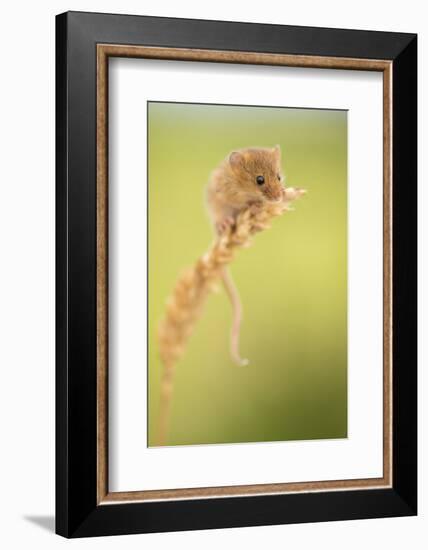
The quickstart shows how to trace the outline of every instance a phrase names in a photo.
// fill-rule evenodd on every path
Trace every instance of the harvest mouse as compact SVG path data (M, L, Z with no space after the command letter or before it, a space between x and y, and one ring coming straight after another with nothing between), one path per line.
M216 233L220 235L235 224L238 214L250 206L261 206L266 202L282 202L285 197L285 188L282 183L284 179L281 170L280 146L272 148L251 147L234 151L229 154L212 173L207 188L206 194L208 210ZM231 334L231 356L238 365L245 365L249 362L239 356L239 333L242 316L242 308L238 292L229 272L226 268L222 274L223 283L232 305L233 311L233 320Z

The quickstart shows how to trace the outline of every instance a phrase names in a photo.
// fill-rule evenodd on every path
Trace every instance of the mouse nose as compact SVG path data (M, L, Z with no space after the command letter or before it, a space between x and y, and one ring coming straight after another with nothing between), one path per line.
M277 189L279 188L275 185L265 187L263 191L268 201L275 202L279 202L281 201L283 196L283 192L281 188Z

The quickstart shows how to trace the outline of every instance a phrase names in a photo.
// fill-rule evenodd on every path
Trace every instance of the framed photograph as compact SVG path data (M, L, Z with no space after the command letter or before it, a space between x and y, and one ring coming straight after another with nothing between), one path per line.
M416 245L417 36L410 34L70 12L56 16L57 217L56 530L61 536L74 537L415 515L417 510Z

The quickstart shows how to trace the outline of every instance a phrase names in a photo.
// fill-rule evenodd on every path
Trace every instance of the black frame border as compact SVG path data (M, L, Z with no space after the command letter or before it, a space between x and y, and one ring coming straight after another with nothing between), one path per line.
M415 515L417 511L417 140L417 36L413 34L318 28L74 12L67 12L56 17L56 388L56 533L66 537L75 537L310 522ZM393 188L392 192L393 234L393 485L391 489L370 489L154 502L97 505L97 392L96 359L96 43L154 46L385 60L393 61Z

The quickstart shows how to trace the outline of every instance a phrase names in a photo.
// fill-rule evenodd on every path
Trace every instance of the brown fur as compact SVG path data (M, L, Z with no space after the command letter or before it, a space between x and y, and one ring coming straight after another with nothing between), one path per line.
M224 230L224 226L233 223L239 213L252 204L259 204L266 201L271 202L282 201L284 194L283 179L281 168L280 147L270 148L253 147L234 151L213 171L207 189L207 200L208 208L213 224L219 233ZM265 181L264 185L259 185L256 180L257 176L263 176Z

